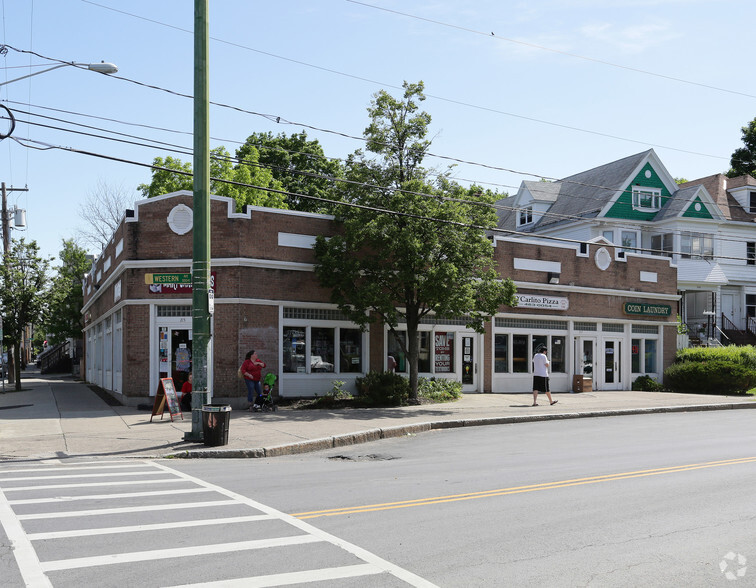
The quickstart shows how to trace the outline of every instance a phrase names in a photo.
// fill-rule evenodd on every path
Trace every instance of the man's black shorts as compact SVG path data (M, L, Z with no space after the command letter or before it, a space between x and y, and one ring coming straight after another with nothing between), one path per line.
M544 393L549 391L549 377L535 376L533 378L533 390Z

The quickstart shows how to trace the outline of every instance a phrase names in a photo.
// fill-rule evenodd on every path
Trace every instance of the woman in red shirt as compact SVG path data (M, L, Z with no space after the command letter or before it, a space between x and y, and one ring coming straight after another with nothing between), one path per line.
M257 396L262 395L261 380L261 370L267 365L258 356L256 351L252 350L247 353L244 361L241 367L241 371L247 388L248 396L248 400L250 404L249 410L251 410Z

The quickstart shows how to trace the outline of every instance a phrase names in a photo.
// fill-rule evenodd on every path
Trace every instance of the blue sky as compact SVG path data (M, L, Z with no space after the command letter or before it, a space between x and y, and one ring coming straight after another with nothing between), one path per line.
M428 98L422 106L432 117L433 153L467 161L454 169L461 183L478 182L513 194L522 180L563 177L654 147L673 176L693 179L728 170L731 152L741 145L741 128L756 116L756 92L748 34L756 9L752 1L640 0L415 1L367 0L363 4L346 0L224 0L210 2L210 99L257 114L213 106L210 123L212 146L225 145L231 152L253 132L298 133L306 124L308 136L321 142L327 156L344 158L363 144L336 133L360 137L368 122L366 109L373 94L383 88L398 96L403 81L424 81ZM188 95L193 91L193 2L189 0L1 0L3 44L69 62L113 61L122 77ZM90 72L67 67L0 87L0 97L19 119L13 136L145 163L169 152L27 124L73 127L22 113L32 112L191 148L192 106L189 99ZM32 150L9 139L0 142L0 182L30 190L10 194L9 202L27 210L26 239L36 239L46 255L57 255L62 239L72 237L83 224L78 214L79 205L101 180L137 196L136 185L150 181L149 169L54 149ZM37 70L46 60L11 50L0 61L0 82ZM427 166L445 168L449 161L428 158ZM113 120L84 118L74 112Z

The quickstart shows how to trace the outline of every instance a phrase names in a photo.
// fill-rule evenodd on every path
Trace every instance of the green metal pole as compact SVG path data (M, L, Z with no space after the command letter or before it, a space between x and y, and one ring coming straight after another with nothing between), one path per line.
M192 308L193 356L192 431L185 434L185 440L202 441L201 409L211 393L208 377L208 349L210 342L209 284L210 272L210 193L208 47L209 30L208 19L208 0L195 0L194 51L194 145L193 168L193 262L192 266L193 300Z

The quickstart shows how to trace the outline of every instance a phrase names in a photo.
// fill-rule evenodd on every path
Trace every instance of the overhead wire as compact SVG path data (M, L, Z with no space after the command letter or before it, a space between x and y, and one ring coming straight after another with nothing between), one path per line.
M545 120L509 112L494 108L477 105L428 93L425 96L432 99L496 114L520 119L573 131L644 145L711 158L724 159L720 156L697 152L665 145L623 137L602 132ZM300 60L285 57L219 38L210 36L211 40L278 59L341 76L359 80L384 88L403 89L399 86L378 81L313 64ZM139 15L94 2L90 0L81 0L82 2L131 17L186 33L192 34L191 30L183 28ZM642 73L644 70L636 70Z
M136 139L140 140L132 141L38 123L29 122L30 125L86 136L108 140L148 148L160 148L170 152L186 155L193 155L190 147L164 142L74 122L35 113L23 113L43 118ZM213 153L212 159L229 161L236 164L283 171L289 173L317 179L321 179L333 182L349 184L372 189L386 189L382 186L362 182L358 182L342 178L287 168L250 161L231 155L223 157ZM580 214L566 214L547 211L539 213L541 217L554 219L558 221L565 221L584 220L601 209L597 208L592 210L585 210ZM500 201L492 205L485 205L501 211L517 212L521 208L502 204ZM637 230L637 223L614 225L620 229ZM603 206L607 201L587 196L576 195L575 198L600 202ZM719 240L724 241L731 240L737 242L742 242L741 238L732 235L732 239L727 239L728 235L720 235ZM433 194L403 190L409 194L431 197L438 196ZM458 198L458 202L474 205L483 205L483 203ZM537 192L537 188L530 186L531 193ZM601 186L603 189L615 191L615 189ZM601 222L597 217L594 222ZM149 143L143 143L139 141L146 141Z
M220 178L210 178L211 181L299 198L311 200L338 206L343 206L381 213L473 229L484 231L494 234L500 234L514 236L522 238L536 238L540 240L560 242L578 245L585 243L584 240L525 232L497 227L488 227L457 221L453 221L357 203L331 199L283 190ZM192 177L194 173L104 154L91 151L51 144L26 138L10 137L14 141L25 147L30 147L27 143L33 143L36 147L45 150L56 149L78 154L177 174ZM700 257L707 261L704 255L699 255L684 251L670 251L636 246L630 247L620 244L607 244L602 245L616 249L632 249L632 251L661 256L678 255L689 257ZM749 261L748 257L717 255L712 257L721 260ZM449 200L457 200L452 198L435 195L427 195L438 199Z
M492 40L503 41L570 57L641 74L655 77L726 93L752 98L756 98L756 95L693 81L678 77L615 63L609 61L549 47L530 42L503 36L490 32L486 32L449 23L371 4L357 0L346 0L347 2L377 10L434 24L483 36ZM82 0L93 4L89 0Z

